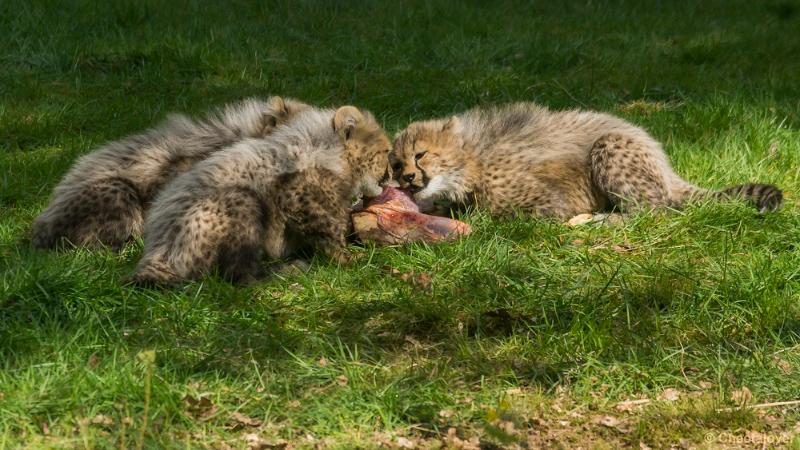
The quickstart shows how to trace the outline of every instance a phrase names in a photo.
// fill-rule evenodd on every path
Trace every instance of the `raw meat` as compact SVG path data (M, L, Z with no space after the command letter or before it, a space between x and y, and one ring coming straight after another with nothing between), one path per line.
M445 217L433 216L421 213L418 207L407 193L394 187L385 187L382 194L366 201L363 207L355 207L352 216L354 229L360 240L369 240L387 244L397 244L418 241L434 242L454 239L471 232L471 227L465 223Z

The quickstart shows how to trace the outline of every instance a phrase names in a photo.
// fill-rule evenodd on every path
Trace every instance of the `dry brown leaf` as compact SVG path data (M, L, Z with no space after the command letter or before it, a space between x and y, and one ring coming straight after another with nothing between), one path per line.
M232 422L228 428L231 429L235 429L243 427L259 427L262 423L260 420L250 417L239 412L234 412L229 416Z
M201 420L201 421L206 420L212 416L217 412L218 407L212 402L208 396L200 396L198 399L188 394L183 399L186 411L195 418Z
M681 394L677 389L671 388L667 388L658 395L657 398L660 401L676 401L680 398Z
M275 441L270 441L265 439L254 433L244 434L243 438L246 442L250 450L282 449L288 448L288 442L282 439Z
M98 414L91 419L91 423L96 425L100 425L109 426L114 424L114 422L113 418L103 414Z
M318 365L322 367L326 367L328 365L328 361L325 357L321 357L318 361Z
M457 436L457 430L452 427L448 429L447 434L444 440L448 447L449 448L461 450L480 450L480 440L477 436L473 436L467 440L462 439Z
M598 416L593 418L593 422L610 428L618 428L622 422L617 418L613 416L607 415L602 416Z
M618 213L611 213L609 214L595 214L593 217L593 222L601 222L605 225L614 227L625 223L622 214Z
M516 433L516 429L515 424L511 421L499 421L496 425L498 429L502 430L504 432L509 435L513 435Z
M416 448L416 444L412 441L407 438L403 437L398 437L396 441L396 444L398 448L407 449L412 449Z
M395 444L393 440L393 436L385 432L373 431L371 438L372 442L379 445L381 447L387 447L391 448L395 446Z
M409 272L403 272L393 267L387 265L387 266L382 267L392 275L409 284L425 291L430 291L432 287L432 276L427 273L417 273L413 271Z
M345 386L347 385L349 381L348 377L344 375L341 375L336 378L336 379L337 384L340 386Z
M696 385L702 390L706 390L710 389L714 387L714 384L710 382L706 381L701 381Z
M406 335L405 337L404 335L404 340L409 343L416 347L420 347L422 345L420 341L410 335Z
M430 290L432 282L432 277L428 274L424 273L417 275L413 272L403 273L398 276L403 281L410 283L412 286L420 288L424 290Z
M443 409L438 412L439 417L445 418L446 419L454 416L455 412L452 410L447 409Z
M295 409L300 407L301 406L301 402L298 400L292 400L287 403L288 408L289 407Z
M651 402L651 399L639 399L637 400L631 400L619 402L615 407L616 410L622 412L628 412L637 410L641 407Z
M610 248L616 253L621 254L627 253L633 250L633 247L626 245L614 245Z
M87 361L87 365L91 368L95 368L98 364L98 357L96 353L92 353L88 359Z
M768 155L771 159L772 158L776 157L778 152L778 142L776 141L772 141L768 149Z
M741 389L735 390L731 393L730 397L733 402L740 406L744 406L750 403L753 399L753 395L751 391L745 385Z
M412 283L418 287L426 291L430 291L432 287L432 276L427 273L421 273L413 279Z
M580 246L584 244L586 240L582 239L576 239L572 241L571 240L571 244L575 246Z
M580 419L584 417L583 413L582 415L578 410L572 410L567 413L567 416L571 418Z
M399 269L396 268L389 265L384 265L383 264L382 269L387 271L392 275L396 276L400 274L401 273Z
M792 374L792 365L787 361L783 359L776 355L773 355L772 360L775 365L785 374Z

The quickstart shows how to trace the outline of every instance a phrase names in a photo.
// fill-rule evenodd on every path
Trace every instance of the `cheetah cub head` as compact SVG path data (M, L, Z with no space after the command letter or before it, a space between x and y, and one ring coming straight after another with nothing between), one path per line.
M353 197L373 197L378 195L382 192L381 184L388 178L389 156L391 148L391 143L381 126L370 112L351 106L343 106L336 110L333 120L333 128L344 144L346 159L351 172L351 176L354 181Z
M399 184L401 188L410 190L417 201L441 198L448 198L452 200L462 200L469 190L466 184L466 174L469 166L467 156L463 150L462 128L460 120L456 116L446 119L424 121L412 123L396 137L390 157L392 176Z

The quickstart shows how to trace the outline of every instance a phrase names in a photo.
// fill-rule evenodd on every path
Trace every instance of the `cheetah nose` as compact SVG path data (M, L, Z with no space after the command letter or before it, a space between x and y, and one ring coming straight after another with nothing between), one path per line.
M410 183L414 180L415 176L415 174L413 173L408 173L410 174L405 174L402 176L403 180L409 183Z

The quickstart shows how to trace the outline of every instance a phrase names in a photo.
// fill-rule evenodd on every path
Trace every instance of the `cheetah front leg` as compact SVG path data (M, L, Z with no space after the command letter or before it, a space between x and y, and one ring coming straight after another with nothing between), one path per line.
M334 214L327 213L323 215L311 214L309 218L307 231L310 238L309 242L316 250L320 251L337 263L343 265L349 264L354 260L354 256L347 249L347 244L346 239L349 227L349 215L348 210L344 209Z
M347 249L347 237L350 226L350 220L349 209L342 206L337 206L338 200L321 192L317 199L307 199L307 202L295 218L295 226L298 235L303 236L307 244L326 255L339 264L347 264L353 261L353 256Z

